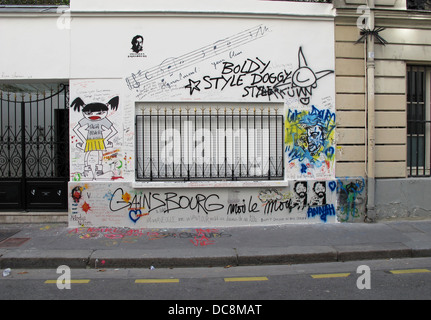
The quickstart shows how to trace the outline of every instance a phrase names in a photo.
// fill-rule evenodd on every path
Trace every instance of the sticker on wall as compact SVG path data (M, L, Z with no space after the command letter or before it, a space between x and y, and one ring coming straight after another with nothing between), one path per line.
M122 151L122 126L120 114L121 105L120 97L108 88L99 88L100 84L96 84L97 82L86 81L82 82L71 82L71 89L70 123L71 151L71 181L78 181L105 180L115 180L121 178L124 164L125 163Z
M131 53L127 56L130 58L140 58L147 57L147 55L143 52L144 38L142 35L135 35L131 40L131 49L130 47Z

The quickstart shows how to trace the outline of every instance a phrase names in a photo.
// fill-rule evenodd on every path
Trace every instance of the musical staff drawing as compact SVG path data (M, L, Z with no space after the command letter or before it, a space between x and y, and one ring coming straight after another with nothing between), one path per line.
M161 64L144 71L140 70L136 73L132 73L129 77L126 78L126 82L130 90L138 88L147 84L148 83L161 78L167 75L171 75L175 72L191 66L195 64L231 50L235 48L256 40L262 38L269 30L265 25L259 25L253 28L248 29L232 36L215 42L211 44L178 57L165 59Z

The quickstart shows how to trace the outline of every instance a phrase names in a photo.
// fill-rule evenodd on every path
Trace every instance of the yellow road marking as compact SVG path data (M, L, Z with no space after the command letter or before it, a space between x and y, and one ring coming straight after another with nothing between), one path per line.
M65 280L65 279L61 281L55 280L47 280L46 279L45 284L57 284L57 281L63 284L81 284L85 284L90 282L91 281L87 279L75 280Z
M233 282L250 281L265 281L269 279L266 277L234 277L232 278L224 278L225 282Z
M401 274L418 273L426 273L431 272L430 270L426 269L408 269L404 270L390 270L391 273L396 274Z
M179 279L139 279L135 280L135 283L169 283L179 283Z
M316 279L327 278L336 278L347 277L351 274L349 273L337 273L333 274L321 274L311 275L311 277Z

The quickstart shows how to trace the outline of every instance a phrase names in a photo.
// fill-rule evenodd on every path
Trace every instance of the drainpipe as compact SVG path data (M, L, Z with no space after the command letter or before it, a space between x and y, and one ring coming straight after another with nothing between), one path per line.
M366 39L367 53L366 59L367 81L366 85L367 109L367 169L366 167L367 173L367 211L365 221L375 221L375 93L375 71L374 48L374 35L368 34ZM369 26L368 25L369 30L374 30L374 0L368 0L368 5L370 9Z

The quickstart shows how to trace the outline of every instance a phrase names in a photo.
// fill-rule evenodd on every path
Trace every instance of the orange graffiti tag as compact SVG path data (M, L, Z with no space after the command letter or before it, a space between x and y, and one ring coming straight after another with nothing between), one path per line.
M123 200L128 203L129 202L131 198L130 194L126 192L126 193L123 194L122 197Z
M89 209L90 211L91 209L90 205L86 202L84 202L84 203L81 207L84 212L87 213L88 213Z

